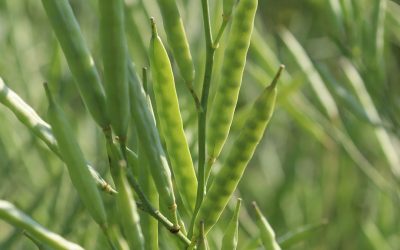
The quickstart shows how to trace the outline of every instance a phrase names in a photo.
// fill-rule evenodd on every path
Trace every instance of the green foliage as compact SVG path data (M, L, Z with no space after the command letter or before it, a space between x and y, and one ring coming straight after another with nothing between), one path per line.
M396 249L400 244L399 218L400 178L400 88L400 6L395 1L381 0L278 1L259 0L254 27L246 15L234 15L251 11L239 6L248 1L164 0L87 1L67 0L18 1L4 0L0 2L0 178L0 249L110 249L111 245L118 249L185 249L188 245L202 249L221 249L223 237L238 249L259 249L271 239L285 249ZM279 81L274 114L265 137L263 130L273 110L256 100L271 82L281 64L287 66ZM54 122L60 111L47 116L48 103L42 85L47 81L54 100L68 119ZM154 16L158 29L158 35L166 50L152 54L148 49L152 33L149 16ZM207 159L206 137L221 132L223 137L216 159ZM221 101L221 84L226 80L238 87L231 93L223 92L226 101ZM164 70L158 66L159 59L168 64L168 83L156 75ZM142 67L150 67L151 76L137 77ZM60 138L60 127L70 124L69 132ZM189 158L191 173L179 168ZM195 172L198 183L186 184ZM256 213L250 205L255 200L261 213ZM234 201L242 199L240 212ZM172 105L176 112L164 112Z

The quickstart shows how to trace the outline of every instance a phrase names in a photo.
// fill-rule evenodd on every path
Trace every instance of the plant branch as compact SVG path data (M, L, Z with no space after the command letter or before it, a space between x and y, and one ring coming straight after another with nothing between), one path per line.
M223 20L219 30L217 36L214 41L213 43L213 47L214 49L218 48L219 44L219 42L223 34L228 23L230 19L230 17L223 16Z
M176 231L176 228L173 223L168 220L160 211L154 208L146 196L138 183L132 174L128 172L127 177L130 184L133 188L139 197L139 198L142 202L139 207L148 213L163 225L172 233L176 235L182 242L188 246L190 244L190 240L180 231Z
M208 0L201 0L202 5L203 19L205 32L206 52L206 66L204 75L202 92L201 99L201 108L203 108L199 111L198 124L198 147L199 152L198 167L198 185L196 202L191 224L189 232L189 238L193 232L194 222L200 207L203 201L205 193L205 162L206 154L205 156L206 144L206 121L207 111L209 92L211 81L214 59L215 49L213 45L213 41L210 20Z

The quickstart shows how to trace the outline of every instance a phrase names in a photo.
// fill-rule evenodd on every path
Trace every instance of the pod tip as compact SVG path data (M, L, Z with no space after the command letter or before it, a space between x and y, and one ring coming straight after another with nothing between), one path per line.
M154 17L150 17L150 19L152 34L153 36L157 36L157 30L155 21Z
M272 82L269 87L274 88L275 88L280 77L282 73L285 68L285 65L281 64L278 70L278 71L275 76Z
M257 213L258 211L259 213L259 209L257 204L254 200L251 204Z

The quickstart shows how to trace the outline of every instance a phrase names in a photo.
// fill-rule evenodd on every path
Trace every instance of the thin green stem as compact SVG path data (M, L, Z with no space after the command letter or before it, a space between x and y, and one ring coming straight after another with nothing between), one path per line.
M137 194L142 203L141 206L147 212L156 219L162 224L172 233L178 236L182 241L184 243L188 245L191 241L181 232L180 231L178 226L178 228L164 216L161 212L154 208L137 181L131 173L128 173L127 177L130 184L133 188L134 190ZM110 142L111 137L109 135L105 135L108 142L106 143L113 143L112 139ZM132 164L128 161L128 158L124 156L124 157L127 164L128 165ZM125 150L125 154L128 149L125 147L120 150Z
M211 46L213 41L212 36L212 31L210 21L209 7L208 0L201 0L202 8L203 20L205 32L206 46L212 48L212 46ZM204 91L204 88L203 89Z
M219 44L219 42L223 34L228 23L230 19L230 17L227 17L223 16L223 20L219 30L217 36L214 41L213 44L213 48L218 48Z
M205 179L205 161L206 155L205 151L206 143L206 120L208 99L212 73L214 60L215 49L213 45L213 41L211 28L210 21L208 0L201 0L202 6L204 27L205 31L206 53L206 65L204 77L203 82L203 86L201 98L201 109L199 113L198 124L198 149L199 153L198 168L198 183L197 196L196 201L195 208L189 232L189 239L193 233L194 222L200 207L204 199L206 182Z
M139 198L142 202L139 207L148 213L163 225L172 233L176 235L182 242L188 246L190 244L190 240L180 231L177 231L177 230L173 223L168 220L160 211L154 208L146 196L138 183L131 173L128 173L127 177L130 184L133 188L139 197Z
M192 83L186 83L186 85L194 101L197 111L198 112L202 112L202 107L199 99L193 87Z

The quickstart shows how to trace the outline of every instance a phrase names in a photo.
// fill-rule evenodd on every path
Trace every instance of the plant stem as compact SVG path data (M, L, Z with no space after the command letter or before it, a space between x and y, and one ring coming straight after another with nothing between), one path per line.
M172 233L176 235L180 238L182 242L189 246L190 240L171 222L159 211L153 207L151 203L145 194L137 181L130 171L127 176L129 184L131 185L141 201L142 202L141 207L152 216L156 219L162 224ZM113 144L112 138L109 134L105 134L107 142ZM131 164L128 159L125 155L124 159L127 165ZM125 150L125 154L127 149L126 147L120 149ZM132 168L127 168L130 169Z
M209 9L208 0L201 0L202 5L203 19L205 32L206 52L206 65L204 77L203 81L203 85L201 99L201 108L203 108L199 111L198 124L198 147L199 154L198 167L198 185L196 203L189 232L189 238L193 234L194 222L202 202L204 198L206 182L205 181L205 161L206 155L205 156L206 127L206 120L208 99L212 73L214 60L215 49L213 45L212 33L210 23Z
M227 17L223 16L223 20L219 30L217 36L214 41L213 43L213 47L214 49L218 48L219 44L219 42L228 23L230 19L230 17Z
M194 101L197 111L198 112L202 112L202 107L199 99L191 83L186 83L186 85Z
M150 202L147 198L140 186L136 180L131 173L128 173L127 175L129 183L132 186L142 202L142 204L140 204L140 208L141 208L152 216L163 225L172 233L176 235L182 242L188 246L190 244L190 240L180 231L175 231L177 230L173 223L168 220L161 212L153 207Z

